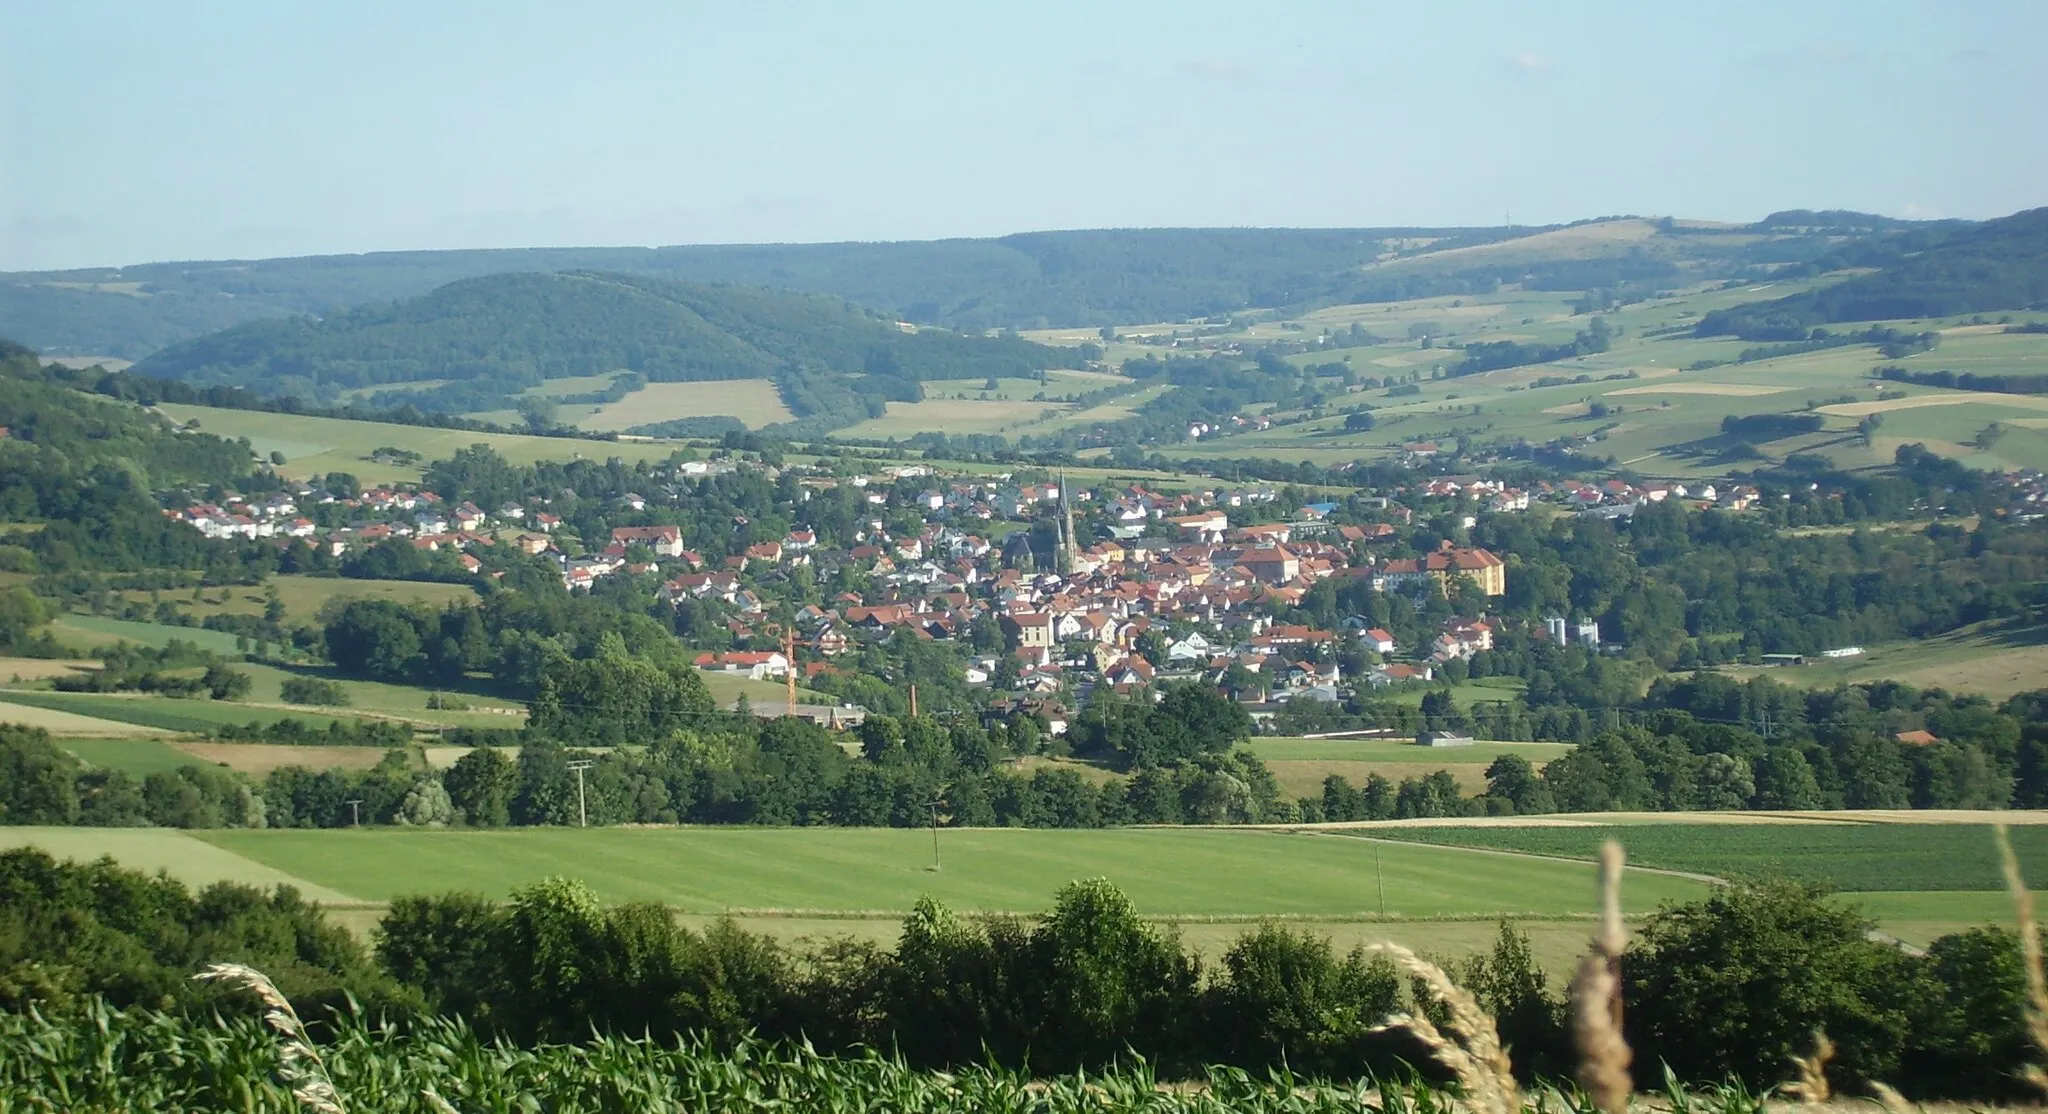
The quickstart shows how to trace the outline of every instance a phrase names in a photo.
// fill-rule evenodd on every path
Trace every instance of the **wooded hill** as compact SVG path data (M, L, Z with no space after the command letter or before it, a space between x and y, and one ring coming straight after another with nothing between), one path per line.
M2037 208L1980 224L1901 232L1860 243L1813 261L1804 268L1815 273L1850 267L1877 266L1880 270L1841 283L1771 301L1747 304L1705 315L1697 328L1698 336L1732 335L1751 340L1804 340L1814 327L1837 323L1923 318L2048 306L2048 208Z
M1326 229L1161 229L1037 232L996 238L913 242L400 252L250 261L159 263L119 268L0 274L0 330L53 355L142 357L167 345L248 321L302 314L328 315L355 306L415 297L458 280L512 272L595 270L695 282L729 282L836 295L899 319L964 329L1099 326L1187 320L1249 309L1486 292L1502 282L1534 282L1546 289L1577 289L1731 276L1748 267L1804 262L1900 225L1863 214L1793 212L1747 226L1619 219L1545 227ZM1624 225L1637 235L1608 235Z
M420 297L365 306L323 318L299 317L253 322L166 348L135 367L135 373L202 385L243 386L263 394L327 403L345 390L437 381L431 389L404 396L426 410L464 411L509 405L510 396L546 380L630 370L656 382L805 377L841 372L871 383L854 391L894 397L915 393L917 380L985 375L1024 376L1043 368L1079 366L1079 353L1011 338L984 338L931 329L912 333L834 297L740 286L708 286L603 272L513 273L456 281Z

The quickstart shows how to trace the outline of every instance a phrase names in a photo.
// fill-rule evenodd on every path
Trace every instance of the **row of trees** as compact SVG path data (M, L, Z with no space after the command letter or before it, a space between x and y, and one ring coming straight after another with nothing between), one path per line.
M194 895L177 882L100 864L65 864L29 848L0 854L0 1008L61 1010L94 998L206 1013L225 995L187 977L203 962L244 962L265 970L315 1023L349 995L389 1018L433 1010L514 1042L575 1041L591 1033L698 1033L729 1046L748 1034L809 1042L824 1052L891 1047L919 1066L996 1064L1050 1074L1092 1069L1138 1054L1171 1078L1215 1063L1341 1079L1403 1073L1432 1061L1426 1048L1382 1025L1395 1011L1438 1013L1383 956L1335 949L1327 938L1268 923L1239 936L1211 967L1104 880L1070 883L1043 917L963 917L926 898L906 918L893 948L844 938L796 950L722 920L701 931L680 926L669 909L650 904L605 905L581 883L554 878L520 888L502 904L471 894L400 897L379 922L373 953L291 892L217 883ZM1870 922L1811 888L1746 882L1652 915L1623 957L1626 1033L1638 1065L1668 1064L1680 1079L1700 1083L1736 1078L1755 1088L1779 1083L1819 1029L1837 1044L1828 1070L1838 1087L1888 1079L1920 1098L2014 1099L2025 1085L2017 1068L2030 1058L2019 945L2012 933L1984 928L1936 939L1922 955L1873 939ZM1523 1075L1561 1079L1572 1063L1566 1006L1518 931L1505 924L1493 949L1451 966L1496 1021Z

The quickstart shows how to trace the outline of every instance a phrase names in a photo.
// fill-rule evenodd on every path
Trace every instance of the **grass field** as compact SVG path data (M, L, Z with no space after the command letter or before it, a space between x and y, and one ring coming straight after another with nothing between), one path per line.
M731 416L753 429L794 419L773 383L764 379L674 383L654 383L576 419L577 428L599 432L620 431L639 425L699 416Z
M1065 411L1065 404L1027 401L931 399L914 403L889 403L886 415L837 431L836 435L851 438L873 439L906 438L922 432L940 431L950 434L1007 432L1017 427L1036 423L1047 410Z
M1322 835L1222 829L976 830L941 832L945 870L933 873L929 832L881 829L603 829L584 831L532 829L488 832L371 830L358 832L222 831L203 833L205 840L268 867L365 900L382 901L402 893L462 889L501 895L513 887L554 873L580 877L606 900L655 900L689 911L762 910L901 913L927 893L961 910L1030 912L1044 909L1057 888L1076 878L1104 876L1119 884L1148 915L1356 915L1379 906L1370 845ZM1481 917L1500 914L1577 915L1592 910L1592 869L1581 864L1537 862L1436 847L1380 845L1388 914L1405 917ZM1699 883L1647 873L1636 880L1645 898L1696 896Z
M305 897L321 902L348 902L347 896L252 861L184 832L157 828L65 828L0 826L0 849L35 846L56 857L88 861L109 855L123 866L152 873L162 871L196 888L219 880L267 887L279 884L295 885Z
M76 659L49 659L0 656L0 683L16 684L72 675L97 669L99 662Z
M64 739L59 746L90 765L103 769L118 771L139 778L152 773L172 771L182 766L197 764L199 760L176 745L152 739L119 738L105 739L81 739Z
M787 703L787 689L784 681L756 680L741 676L719 672L700 671L700 675L713 699L722 707L730 707L744 694L752 706L759 707ZM835 699L799 685L796 693L800 703L831 702Z
M89 738L147 738L176 733L176 729L100 717L48 705L52 702L36 699L50 694L32 694L26 699L16 699L24 694L0 690L0 722L40 728L55 736Z
M437 609L449 603L474 603L477 596L469 585L414 581L354 579L277 574L265 582L276 589L288 621L312 622L325 604L337 598L367 598L424 604ZM201 601L194 601L189 591L169 591L153 597L149 591L136 590L114 593L126 599L148 603L160 598L174 603L200 621L213 614L263 615L267 599L263 587L235 586L203 589ZM169 637L155 630L134 637ZM128 624L132 627L152 627L156 624ZM232 651L234 635L225 636ZM196 632L209 637L218 632Z
M1761 674L1784 683L1818 688L1886 679L1922 688L1940 687L1953 692L1977 693L1998 701L2018 693L2048 687L2048 627L1977 625L1935 637L1866 648L1865 654L1853 658L1812 660L1800 667L1722 667L1718 671L1744 678Z
M237 653L236 635L201 628L128 621L81 614L65 614L53 621L53 632L59 641L82 648L93 648L124 640L147 646L160 648L175 640L191 643L203 650L221 654Z
M252 688L246 702L255 705L283 705L281 685L290 678L304 676L336 681L349 693L351 703L340 709L325 709L340 714L362 713L405 719L425 724L465 727L521 727L525 721L525 708L517 702L494 697L452 692L443 693L469 704L471 710L463 711L427 708L432 689L344 678L324 669L288 669L259 664L239 664L234 667L252 676Z
M1993 891L2002 885L1990 827L1983 824L1909 824L1824 822L1799 824L1670 824L1553 827L1488 825L1370 829L1372 835L1452 846L1489 848L1590 859L1606 839L1621 839L1633 864L1725 876L1779 874L1845 891ZM2033 885L2048 884L2048 826L2028 825L2011 828L2012 841Z
M669 442L617 442L485 433L172 404L159 408L178 423L197 418L203 431L230 438L247 438L256 453L280 452L287 458L279 473L296 479L333 471L349 472L367 484L420 478L420 467L378 463L367 458L374 449L387 446L419 453L425 461L444 459L473 444L487 444L513 464L619 457L628 461L667 459L678 447Z
M1469 747L1428 748L1400 739L1332 739L1254 738L1247 746L1268 767L1284 797L1320 797L1324 779L1332 774L1344 777L1356 787L1375 773L1396 783L1442 770L1452 773L1465 793L1484 793L1486 765L1503 754L1518 754L1538 767L1571 749L1567 744L1523 743L1479 743Z
M0 703L94 718L87 729L69 733L85 735L119 735L119 729L107 731L108 721L177 733L205 733L225 724L269 723L284 719L299 719L311 727L324 730L337 716L257 707L237 703L122 694L62 693L46 691L0 690ZM13 707L0 708L0 717L18 715Z
M184 757L182 764L197 762L221 766L260 779L279 767L300 766L315 770L339 769L350 770L367 770L378 764L386 753L382 748L350 746L307 746L236 743L179 742L170 747Z

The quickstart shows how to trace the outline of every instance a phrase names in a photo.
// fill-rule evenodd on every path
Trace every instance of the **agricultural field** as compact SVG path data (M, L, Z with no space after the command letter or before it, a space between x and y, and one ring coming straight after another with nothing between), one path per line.
M1436 826L1380 826L1352 833L1386 839L1589 860L1609 838L1623 842L1630 864L1718 876L1785 876L1840 891L1905 939L1920 941L1973 924L2009 920L2011 905L2003 887L1987 813L1959 814L1948 824L1937 814L1858 820L1869 814L1808 813L1789 816L1729 814L1712 823L1696 823L1699 817L1666 817L1619 825L1602 824L1596 815L1525 824L1482 823ZM2009 830L2015 850L2033 888L2048 885L2048 826L2026 822Z
M103 769L118 771L140 779L156 772L166 772L207 760L186 751L176 744L152 739L124 738L99 739L67 738L60 741L59 746L89 765Z
M127 868L153 873L162 871L194 888L223 881L268 887L280 884L294 885L306 898L323 903L349 903L348 896L265 866L181 831L160 828L0 827L0 850L29 846L40 848L55 857L88 861L108 855Z
M280 686L292 677L312 677L337 682L349 695L350 703L337 709L316 709L343 715L360 714L402 719L433 726L518 728L525 723L525 708L516 701L444 689L442 696L468 704L469 710L429 709L428 700L435 693L427 688L345 678L324 669L289 669L260 664L238 664L234 667L252 676L252 689L243 704L248 706L297 707L284 704Z
M60 706L48 706L48 701L36 703L13 691L0 690L0 722L43 729L54 736L88 738L153 738L177 733L176 729L130 722L72 711ZM39 698L49 694L33 694Z
M579 876L606 900L658 900L688 912L752 911L901 914L927 893L961 910L1031 912L1043 909L1056 889L1075 878L1105 876L1125 888L1145 913L1164 916L1355 915L1378 908L1377 883L1369 844L1324 835L1224 829L956 830L939 833L944 869L934 872L930 832L886 829L606 829L423 832L213 831L201 837L224 850L364 900L381 901L403 893L463 889L501 895L515 886L553 874ZM1574 916L1592 911L1592 870L1578 863L1532 863L1453 849L1384 845L1379 855L1390 917L1481 917L1509 913ZM1639 879L1646 896L1687 897L1701 892L1698 882L1646 873Z
M178 765L196 762L221 766L258 779L264 778L276 769L287 766L300 766L315 770L367 770L377 765L386 753L383 748L364 746L281 745L233 742L214 743L188 741L171 744L169 748L184 757Z
M1981 694L1995 701L2048 686L2048 627L1979 625L1929 638L1869 647L1860 656L1838 659L1811 659L1803 666L1784 667L1724 666L1716 670L1744 678L1761 674L1779 682L1818 688L1888 679L1916 687Z
M338 717L334 715L255 707L240 703L143 695L78 693L0 689L0 718L34 724L38 712L53 713L43 725L55 733L105 737L123 735L123 724L146 729L140 734L183 733L205 734L223 725L242 725L298 718L311 728L323 730ZM57 719L68 714L85 722L62 731L51 723L74 721Z
M287 458L279 473L294 479L335 471L348 472L367 484L420 479L421 466L375 462L368 457L378 447L391 447L418 453L424 461L444 459L473 444L487 444L513 464L620 457L628 461L664 460L675 452L679 443L660 441L604 441L475 432L164 403L159 409L178 423L198 418L203 431L230 438L247 438L256 453L280 452Z
M635 426L692 417L733 416L751 429L794 419L772 381L763 379L669 383L651 383L616 402L599 407L564 408L590 411L573 419L579 429L601 432L619 432Z
M21 684L92 671L98 668L99 662L74 659L49 659L0 656L0 684Z
M1375 773L1394 782L1443 770L1453 774L1465 794L1484 793L1486 786L1485 769L1494 759L1507 754L1520 755L1537 768L1572 749L1569 744L1543 743L1477 743L1468 747L1426 748L1404 739L1311 739L1276 737L1252 739L1247 748L1268 767L1285 797L1320 797L1323 780L1333 774L1344 777L1356 787Z
M1464 358L1457 346L1501 340L1552 344L1567 341L1589 321L1570 312L1577 293L1505 290L1490 295L1330 307L1293 319L1262 323L1231 335L1248 343L1277 339L1306 340L1356 324L1384 340L1376 346L1317 350L1288 358L1302 367L1339 361L1365 376L1418 373L1420 394L1395 396L1382 389L1358 390L1318 420L1301 413L1274 413L1275 429L1174 446L1169 456L1298 458L1325 465L1394 452L1405 442L1470 437L1481 443L1577 437L1596 455L1612 456L1646 475L1682 478L1719 473L1740 459L1721 455L1736 442L1720 434L1723 418L1765 414L1818 413L1822 429L1753 445L1767 459L1780 460L1795 452L1818 453L1849 469L1887 464L1900 443L1916 442L1980 468L2048 467L2048 402L2036 397L1965 392L1887 383L1885 389L1906 397L1880 401L1869 370L1880 364L1986 373L2048 372L2048 336L2007 333L1969 318L1884 323L1906 331L1938 330L1944 339L1934 351L1887 360L1868 344L1686 371L1700 361L1731 361L1755 343L1728 338L1698 339L1683 331L1704 312L1819 285L1810 280L1727 289L1696 289L1630 306L1605 316L1618 333L1609 352L1461 377L1432 379ZM1362 404L1374 406L1375 430L1346 432L1344 411ZM1884 416L1868 441L1856 427L1872 411ZM1424 349L1409 330L1430 330L1432 346Z
M88 650L124 641L161 649L175 639L193 644L202 650L220 654L236 654L236 635L201 628L122 620L82 614L65 614L56 618L52 625L53 634L59 641L76 649Z
M889 403L886 414L835 432L835 436L858 439L904 439L919 433L937 431L953 434L1022 432L1021 427L1037 423L1047 411L1064 411L1066 404L1046 402L928 398L917 403Z

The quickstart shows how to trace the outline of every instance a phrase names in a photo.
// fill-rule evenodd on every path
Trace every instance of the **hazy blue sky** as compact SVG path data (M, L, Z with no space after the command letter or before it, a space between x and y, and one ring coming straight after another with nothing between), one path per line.
M219 0L197 3L0 0L0 269L438 247L928 238L1053 228L1185 225L1382 226L1553 222L1623 212L1746 220L1783 207L1845 207L1899 215L1987 217L2048 202L2048 2L1397 3L1213 2L686 3Z

